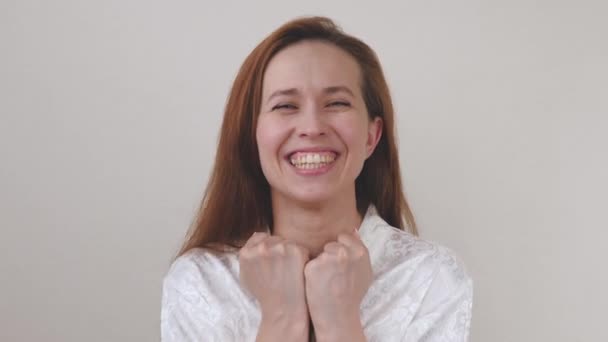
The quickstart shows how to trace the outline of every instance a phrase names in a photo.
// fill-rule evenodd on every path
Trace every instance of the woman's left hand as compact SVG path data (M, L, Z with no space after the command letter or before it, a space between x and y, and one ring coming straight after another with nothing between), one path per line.
M318 341L325 340L345 340L354 341L356 336L349 336L354 333L360 337L364 337L360 318L360 304L372 281L372 270L368 251L356 231L350 234L340 234L337 240L326 244L322 253L314 259L307 263L304 270L306 287L306 298L309 311Z

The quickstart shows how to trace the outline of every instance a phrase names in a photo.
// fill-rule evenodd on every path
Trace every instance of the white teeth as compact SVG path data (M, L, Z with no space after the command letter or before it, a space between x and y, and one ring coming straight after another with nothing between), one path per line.
M336 156L334 154L322 153L298 153L290 159L291 164L300 169L314 169L322 167L334 161Z

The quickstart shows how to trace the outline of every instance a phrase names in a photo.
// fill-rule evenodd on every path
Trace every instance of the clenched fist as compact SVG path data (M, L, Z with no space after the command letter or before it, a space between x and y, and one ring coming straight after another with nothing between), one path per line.
M309 259L309 252L304 248L277 236L257 232L253 234L239 253L240 273L240 282L259 302L262 313L262 319L266 322L274 322L278 321L297 322L308 322L308 312L305 295L304 268Z
M309 311L317 336L324 335L330 335L335 337L335 333L357 330L361 330L360 311L360 304L372 281L372 270L368 251L356 231L350 234L340 234L336 241L326 244L322 253L306 265L304 270L306 287L306 295Z

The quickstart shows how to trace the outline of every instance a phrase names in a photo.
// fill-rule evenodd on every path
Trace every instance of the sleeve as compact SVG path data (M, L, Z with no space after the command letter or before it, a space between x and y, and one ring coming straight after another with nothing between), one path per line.
M163 283L161 314L161 342L217 341L221 339L213 335L217 329L213 329L212 321L215 314L214 305L209 305L208 301L200 287L203 285L202 276L196 265L192 260L178 259L173 264Z
M420 306L402 340L408 342L464 342L468 341L472 310L473 283L471 279L467 274L462 263L453 256L448 250L439 258L433 279L425 294Z

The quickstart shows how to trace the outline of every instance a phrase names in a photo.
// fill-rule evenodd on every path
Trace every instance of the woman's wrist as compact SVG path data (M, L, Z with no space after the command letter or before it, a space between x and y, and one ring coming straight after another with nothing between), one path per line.
M366 340L360 318L358 316L338 321L326 322L313 323L315 330L315 334L317 342L329 342L348 341L357 342Z
M262 314L261 322L258 331L258 341L308 341L309 327L310 327L308 315L289 315L283 314L269 313L267 314Z

